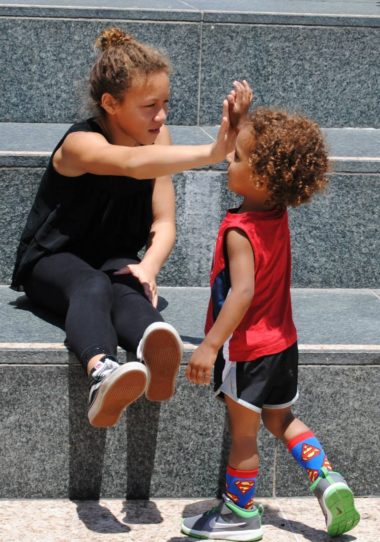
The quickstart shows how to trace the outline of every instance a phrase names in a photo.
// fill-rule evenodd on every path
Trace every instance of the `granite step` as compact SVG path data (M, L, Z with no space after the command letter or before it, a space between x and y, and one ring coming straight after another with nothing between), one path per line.
M203 322L208 296L208 288L160 288L160 307L165 319L176 326L185 344L185 355L178 382L177 393L171 402L160 405L141 399L130 407L118 425L106 431L90 428L86 416L87 386L83 371L75 357L65 348L62 322L51 315L32 307L24 295L3 286L0 290L0 408L2 415L0 434L0 498L73 498L77 499L110 498L189 498L213 497L220 492L229 442L224 409L214 398L210 388L190 385L184 377L185 365L191 353L203 337ZM380 351L380 290L359 289L293 289L294 318L299 331L300 357L300 399L294 409L318 434L334 467L344 472L357 495L367 496L378 493L378 462ZM261 497L287 497L308 495L308 485L281 445L263 431L259 434L262 457L260 492ZM364 430L370 420L371 430ZM355 457L355 469L350 468ZM126 354L120 351L120 360Z
M254 86L257 103L284 106L305 112L327 127L380 127L378 91L380 47L379 31L380 17L379 3L374 0L360 2L339 0L299 2L292 0L239 0L233 3L221 0L83 0L74 6L70 0L18 0L11 2L0 2L0 52L2 75L2 100L0 106L0 122L72 122L86 105L83 99L86 75L94 58L92 47L96 36L102 28L115 24L131 32L137 37L165 50L174 64L171 123L185 125L216 124L219 120L221 100L235 78L248 78Z
M296 287L359 288L377 288L380 283L380 240L378 212L380 205L380 129L325 128L325 132L330 150L331 169L330 187L326 194L315 199L312 204L290 211L293 246L293 283ZM214 241L218 226L227 209L237 204L237 199L226 190L225 163L207 169L189 171L174 177L177 196L177 242L171 256L160 277L160 283L169 286L207 286ZM9 284L17 242L43 171L51 151L69 125L63 124L0 123L0 191L2 195L0 206L0 249L2 256L0 263L0 283ZM208 143L215 137L216 126L171 126L173 141L178 144Z

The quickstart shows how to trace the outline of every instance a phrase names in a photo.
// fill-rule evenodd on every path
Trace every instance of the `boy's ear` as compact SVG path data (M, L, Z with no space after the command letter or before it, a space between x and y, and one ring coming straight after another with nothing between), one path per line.
M252 172L251 171L250 178L251 180L257 190L265 190L267 185L267 180L265 177L256 175Z
M104 93L101 98L101 102L100 104L101 106L108 114L113 115L116 113L117 108L119 104L117 100L109 93Z

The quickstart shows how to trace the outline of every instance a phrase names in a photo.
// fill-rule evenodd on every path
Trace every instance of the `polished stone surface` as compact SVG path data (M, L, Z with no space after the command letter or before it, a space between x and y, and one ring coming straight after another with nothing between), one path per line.
M50 154L71 124L47 123L5 123L0 123L0 167L37 167L46 165ZM380 173L380 129L366 128L327 128L323 130L326 138L332 170L336 172L353 173ZM187 144L191 145L208 143L215 139L217 132L217 126L191 126L169 125L170 132L174 144ZM226 169L226 161L210 167L214 170Z
M289 211L292 240L293 266L293 283L294 287L357 288L376 288L380 283L380 242L378 212L380 205L380 174L347 174L335 173L330 176L330 186L325 194L315 197L311 204ZM219 225L227 209L238 205L238 198L227 191L225 183L225 172L210 171L190 171L174 177L177 205L177 242L158 279L161 284L171 286L207 286L214 244ZM2 195L0 219L0 248L2 256L0 263L0 283L9 283L13 266L17 244L41 176L43 171L38 168L0 168L0 190Z
M96 37L103 28L108 26L112 23L106 20L39 18L0 18L0 47L2 62L2 100L0 106L0 120L18 122L70 122L81 117L86 108L87 100L86 82L90 68L95 58L93 47ZM173 62L171 109L169 122L180 124L195 124L197 119L198 95L198 55L200 35L200 29L198 25L184 23L175 25L158 22L143 23L118 21L118 26L140 39L166 52Z
M305 113L326 127L379 127L380 105L374 83L379 77L379 61L380 37L377 28L344 28L292 26L204 24L202 35L202 56L200 124L213 124L219 122L219 104L235 78L245 78L252 82L257 105L279 106ZM222 72L218 66L223 66Z
M84 17L92 19L102 18L117 19L172 21L200 21L202 17L201 11L190 6L186 2L179 0L81 0L75 3L71 0L15 0L7 2L0 2L0 16L51 17L68 17L79 18Z
M181 518L203 513L215 505L218 501L207 499L170 499L139 501L116 499L103 499L99 501L39 500L3 500L0 512L0 537L6 541L19 542L34 540L41 542L104 542L106 537L107 541L153 542L189 542L195 540L180 533ZM263 505L265 512L263 518L264 538L265 542L325 542L331 539L326 535L324 519L316 499L312 498L263 498L259 496L257 502ZM355 529L346 535L336 538L336 542L378 542L378 533L380 526L380 498L356 498L356 505L361 515L361 521Z
M168 404L153 404L141 399L129 408L117 426L106 431L92 428L87 421L87 384L82 368L74 364L67 366L9 366L0 363L0 403L3 419L1 426L2 463L0 470L0 498L83 498L115 497L146 498L150 495L158 497L193 497L220 494L225 473L228 439L223 405L215 400L211 388L191 386L184 378L182 369L175 398ZM265 452L263 458L262 495L272 495L273 440L266 434L260 438L260 445Z
M330 25L378 25L380 21L379 7L372 1L358 1L326 0L322 2L315 1L273 0L266 1L260 0L237 0L232 4L227 0L107 0L82 0L74 6L72 0L28 0L14 0L8 2L0 3L0 14L11 16L25 16L86 17L95 18L100 17L121 18L126 17L130 18L184 21L192 21L204 20L210 22L227 22Z
M300 398L294 409L295 415L300 417L315 433L322 445L334 469L342 473L356 495L365 494L374 495L379 493L378 474L378 464L380 460L379 444L380 420L380 397L378 392L380 384L380 368L378 364L370 367L337 367L321 365L317 367L300 367L299 380ZM309 495L308 479L285 448L280 446L277 453L276 476L276 496ZM364 465L372 465L368 470Z
M299 343L308 354L304 363L312 363L313 355L323 364L328 363L328 356L338 352L344 357L347 363L357 364L355 356L361 353L375 353L379 347L380 311L380 297L370 290L320 289L292 289L294 319L298 330ZM17 349L24 350L26 359L28 348L21 345L28 344L37 352L45 347L44 359L48 359L51 351L56 353L53 362L68 363L68 353L62 348L60 356L57 350L58 344L62 344L65 337L62 320L47 312L32 305L24 295L13 291L5 286L0 286L0 341L1 345L12 344L16 352L12 357L17 364ZM204 335L203 329L209 294L209 288L160 287L159 292L159 308L165 320L174 325L185 343L197 346ZM31 357L30 363L35 363L35 357ZM337 363L332 356L332 364Z
M353 175L334 174L330 175L330 185L325 195L314 198L310 205L306 205L290 210L290 225L292 237L293 269L293 286L328 287L347 287L360 288L365 286L376 288L380 283L380 267L379 263L380 247L380 224L377 211L380 207L380 177L376 175L357 174Z
M129 408L116 427L106 431L90 428L87 419L87 384L82 370L78 365L60 366L10 366L0 364L0 403L3 419L1 429L2 461L0 471L0 498L69 498L80 499L106 497L146 498L150 495L156 497L187 497L216 496L222 489L229 441L223 407L213 396L211 389L191 385L184 378L182 368L175 398L169 403L159 405L140 400ZM373 475L373 466L378 463L379 399L376 395L380 382L380 367L317 366L300 368L300 399L294 410L319 436L334 467L343 472L358 495L372 495L378 491L377 477ZM266 431L260 433L261 472L260 479L260 496L292 496L308 494L308 485L304 473L299 472L282 446L276 444ZM371 431L361 431L371 418ZM355 469L351 469L352 458L356 458Z
M140 38L167 51L174 65L171 122L180 124L215 123L219 120L220 103L235 78L246 78L254 84L257 103L278 105L305 112L327 126L379 126L379 107L375 83L379 76L379 34L376 27L380 24L380 8L369 3L339 2L287 2L253 3L243 0L232 6L223 1L194 3L171 0L138 3L113 1L99 3L86 1L75 7L66 2L0 5L0 22L3 76L3 104L0 108L0 119L4 121L67 122L76 119L85 106L85 80L93 58L91 51L96 34L106 25L117 23Z
M145 498L149 495L164 497L215 496L221 491L229 441L223 405L214 399L211 389L190 385L185 379L183 365L175 398L169 403L159 405L140 400L130 407L118 425L106 432L91 428L87 421L87 390L86 379L78 362L63 346L64 334L61 322L49 314L31 308L25 297L4 286L0 288L0 393L2 465L0 469L0 498L45 497L97 498L101 496ZM345 473L351 457L356 457L355 469L346 474L358 494L376 493L376 479L371 466L377 464L378 402L380 348L378 331L380 327L380 294L371 290L323 290L293 290L295 320L299 330L300 356L300 399L294 409L323 441L334 465ZM186 346L184 366L203 335L203 322L208 296L208 288L161 288L159 305L165 319L176 326ZM305 479L290 463L286 453L264 430L260 435L261 456L260 495L307 495ZM361 431L371 418L371 431Z

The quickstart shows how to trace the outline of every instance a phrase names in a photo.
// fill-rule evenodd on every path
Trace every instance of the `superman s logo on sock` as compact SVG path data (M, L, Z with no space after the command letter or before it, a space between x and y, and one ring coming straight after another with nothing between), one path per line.
M317 456L320 455L321 451L320 449L308 444L303 444L302 449L302 454L301 456L303 461L308 461Z
M235 484L236 486L243 495L247 493L253 486L254 488L255 483L253 480L241 481L243 480L239 480L235 482Z

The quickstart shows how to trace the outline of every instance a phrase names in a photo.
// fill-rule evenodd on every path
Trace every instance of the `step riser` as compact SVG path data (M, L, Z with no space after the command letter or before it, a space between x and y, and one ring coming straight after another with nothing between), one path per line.
M377 218L380 205L380 174L332 174L328 194L317 198L309 205L290 211L290 218L292 233L293 267L293 283L295 287L356 288L377 288L380 283L380 268L378 262L380 251L380 241ZM176 245L170 258L161 273L159 283L170 286L207 286L215 237L220 222L228 208L235 205L238 200L227 191L225 184L225 172L209 171L190 171L175 177L178 228ZM0 246L2 257L0 264L0 283L9 284L17 243L43 170L39 168L17 168L0 168L0 191L2 195L0 206Z
M127 497L131 498L162 497L212 497L221 489L227 454L228 445L223 406L213 398L211 389L192 386L181 375L176 396L170 403L158 405L141 400L130 408L117 427L107 431L91 429L86 420L87 387L82 370L72 358L67 366L0 366L0 406L2 414L2 460L0 470L0 498L66 498ZM372 469L374 452L380 428L375 401L379 379L379 366L325 366L326 360L321 353L318 366L300 365L300 400L294 410L319 436L334 467L346 474L356 495L374 495L378 488ZM282 496L309 495L307 479L280 444L276 453L274 439L263 431L260 436L261 466L259 496ZM362 433L369 417L374 425L371 431ZM353 471L350 466L360 452L360 460ZM6 356L2 352L0 364L6 363ZM303 364L308 362L306 354L300 357Z
M268 24L229 24L200 22L165 22L153 18L147 21L103 19L77 19L4 17L0 19L2 71L3 82L0 121L27 122L72 122L81 115L85 104L83 83L94 58L92 47L97 34L104 27L117 24L141 39L166 50L174 65L173 86L170 119L171 124L216 124L220 118L221 101L235 78L248 78L255 89L256 104L274 104L305 112L325 126L379 126L380 120L376 81L378 76L379 33L377 28L370 26L355 27L299 26Z

